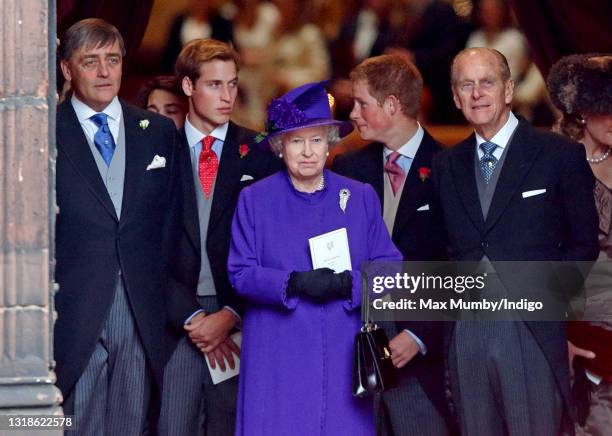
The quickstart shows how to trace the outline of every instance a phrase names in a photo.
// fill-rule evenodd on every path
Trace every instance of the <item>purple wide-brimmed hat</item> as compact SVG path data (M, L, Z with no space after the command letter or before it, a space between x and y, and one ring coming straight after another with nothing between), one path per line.
M271 101L267 108L268 116L266 124L266 131L258 136L257 141L262 145L268 145L268 139L277 135L309 127L331 125L339 127L339 136L344 137L354 129L350 122L334 120L331 112L329 99L325 87L328 81L321 81L300 86L280 97Z

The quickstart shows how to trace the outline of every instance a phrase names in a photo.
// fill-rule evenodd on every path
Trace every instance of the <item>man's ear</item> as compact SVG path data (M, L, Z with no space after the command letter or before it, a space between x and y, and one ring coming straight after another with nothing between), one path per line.
M504 92L505 99L505 103L509 105L512 102L513 98L514 86L514 82L511 78L506 82Z
M451 88L453 96L453 100L457 109L461 110L461 104L460 99L459 99L455 90L454 86Z
M187 97L191 97L193 92L193 83L191 79L189 77L185 76L183 78L181 83L182 89L184 93Z
M395 95L390 95L385 98L385 100L383 106L385 106L387 110L389 115L393 116L394 115L400 111L400 103L398 99Z
M71 72L70 67L67 61L61 59L60 63L60 67L65 80L69 82L71 81Z

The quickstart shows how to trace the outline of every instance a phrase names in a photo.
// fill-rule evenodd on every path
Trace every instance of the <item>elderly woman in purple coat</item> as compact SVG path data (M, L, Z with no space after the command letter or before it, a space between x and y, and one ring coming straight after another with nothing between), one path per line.
M228 267L231 282L246 304L243 322L243 335L236 435L374 435L373 405L367 400L352 397L352 350L354 337L360 327L361 283L359 269L363 261L401 261L401 255L391 241L383 221L379 201L371 186L346 178L324 169L328 148L352 130L352 125L332 119L324 81L302 86L273 101L268 108L268 145L285 161L286 169L256 183L241 192L232 228L232 239ZM337 271L314 264L308 240L341 229L346 229L346 239L328 240L327 244L348 241L348 249L339 257L350 256L350 270Z

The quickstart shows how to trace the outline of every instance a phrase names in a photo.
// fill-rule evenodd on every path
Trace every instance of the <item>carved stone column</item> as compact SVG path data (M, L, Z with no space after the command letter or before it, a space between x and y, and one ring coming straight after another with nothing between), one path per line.
M0 289L0 415L19 413L30 414L50 414L61 413L60 405L61 396L54 384L52 340L54 314L52 301L53 251L53 237L55 206L54 184L55 128L55 0L0 0L0 147ZM37 434L29 431L23 434Z

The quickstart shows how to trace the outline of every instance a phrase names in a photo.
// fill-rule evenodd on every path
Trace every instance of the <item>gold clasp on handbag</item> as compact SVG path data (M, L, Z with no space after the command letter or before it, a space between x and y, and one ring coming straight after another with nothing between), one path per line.
M363 323L365 324L361 327L361 331L364 332L371 332L378 329L378 327L376 324L367 322L369 323Z
M386 359L391 357L391 355L390 351L388 347L384 347L383 349L384 353L384 358Z

